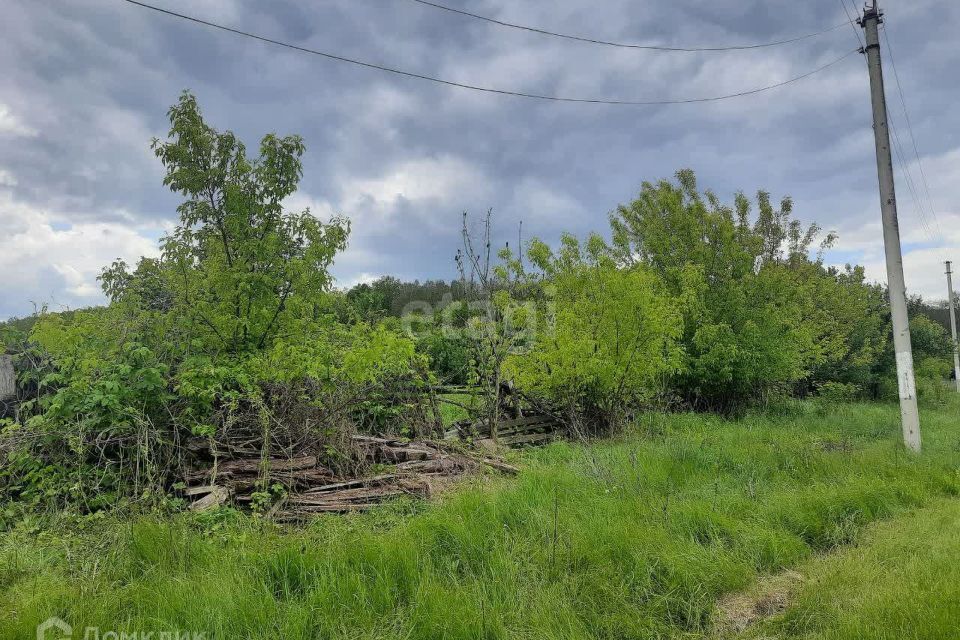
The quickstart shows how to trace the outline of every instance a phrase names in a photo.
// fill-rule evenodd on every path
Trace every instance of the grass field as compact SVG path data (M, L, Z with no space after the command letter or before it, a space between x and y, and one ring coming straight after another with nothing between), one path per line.
M282 529L230 511L170 518L109 516L24 522L6 534L0 549L0 638L33 638L37 624L54 614L73 624L75 638L87 627L126 632L199 631L212 638L395 638L432 640L462 638L709 638L718 597L748 587L759 574L809 566L818 582L808 582L784 617L763 624L771 634L805 638L883 637L873 631L896 625L900 638L954 637L920 632L926 624L945 624L956 605L957 572L943 573L940 561L956 558L960 532L943 521L900 517L866 534L878 543L835 552L856 541L869 524L926 505L943 505L956 519L957 503L949 500L960 491L960 401L924 412L924 453L918 458L899 445L898 409L894 405L797 403L777 412L732 421L705 415L647 415L623 438L586 445L560 443L521 455L524 471L516 478L483 477L464 484L435 503L402 502L363 516L322 518L305 529ZM938 600L917 614L908 587L938 579L953 582ZM920 540L927 550L904 555L894 567L883 562L885 546ZM899 567L901 587L885 583L882 572Z
M775 617L745 634L746 638L771 638L813 640L955 640L960 633L960 564L960 501L953 499L936 500L926 507L871 526L855 546L813 560L800 568L805 579L793 597L793 603L783 615Z

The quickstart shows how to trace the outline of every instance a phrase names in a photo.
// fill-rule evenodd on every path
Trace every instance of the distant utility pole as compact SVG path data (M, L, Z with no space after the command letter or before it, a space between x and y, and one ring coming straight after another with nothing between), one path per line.
M865 7L860 23L865 31L866 43L864 50L868 60L883 229L888 286L891 308L903 437L906 446L915 451L921 451L921 440L913 362L896 202L895 190L880 52L878 25L883 19L875 0L873 6Z
M958 344L955 305L955 297L952 282L951 261L945 261L948 291L950 322L951 332L953 344L954 366L954 373L957 390L960 393L960 344Z

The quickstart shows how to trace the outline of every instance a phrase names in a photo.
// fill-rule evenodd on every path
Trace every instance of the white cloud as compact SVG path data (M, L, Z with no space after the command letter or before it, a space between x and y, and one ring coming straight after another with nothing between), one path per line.
M944 260L951 260L955 263L960 263L960 213L941 212L938 216L944 235L932 237L920 227L919 221L901 215L901 240L905 281L909 293L922 295L926 299L946 299L946 288L944 270ZM834 250L846 253L856 258L847 261L863 264L868 279L883 283L887 282L886 266L881 223L877 210L876 221L862 227L858 232L850 231L840 234L840 241Z
M7 105L0 103L0 135L7 135L27 137L36 136L37 131L23 123L21 119L14 114Z
M551 186L532 178L526 178L521 181L514 191L512 199L507 209L515 213L517 218L531 224L530 231L534 233L541 233L555 229L567 229L577 224L577 217L582 218L589 214L587 209L567 194L555 190Z
M327 200L314 197L303 191L298 191L286 199L283 204L285 210L293 212L299 212L305 210L309 210L312 215L317 218L325 221L337 214L337 211L332 204Z
M0 315L23 314L30 310L29 302L72 307L100 303L103 299L96 277L102 268L119 257L132 264L143 255L153 256L158 254L157 242L146 235L149 230L114 223L86 222L70 225L68 216L56 215L17 202L8 195L0 194L0 218L8 232L0 237L0 272L4 277L4 298L0 310Z
M333 269L338 286L346 288L381 277L394 257L392 253L411 241L411 231L425 253L445 255L456 245L461 211L477 212L497 203L492 202L492 184L489 176L472 163L450 154L436 156L410 159L392 165L377 176L358 177L345 174L338 180L340 193L338 198L321 198L302 191L285 200L284 207L293 210L308 208L321 220L340 213L350 219L352 227L347 250L337 256ZM553 212L570 210L570 205L559 196L549 196L544 186L538 186L539 191ZM520 186L512 201L532 206L532 185ZM415 278L419 275L406 264L398 266L394 261L389 273L400 278Z
M465 181L467 172L455 161L422 159L405 162L390 168L379 177L353 178L344 174L340 180L341 197L337 199L324 198L312 195L305 191L298 191L283 202L285 209L295 211L309 209L314 216L323 220L339 214L346 215L353 222L389 222L401 201L418 202L433 200L443 200L455 192Z
M919 198L928 212L931 199L936 218L927 213L922 220L917 210L917 206L898 172L898 218L903 257L904 276L909 294L921 294L926 299L946 299L946 289L944 261L949 260L960 265L960 147L943 153L923 157L923 165L930 189L930 201L926 197L926 190L922 187L921 174L916 161L908 165L908 169L918 183ZM882 229L878 200L854 212L849 222L838 229L839 240L831 255L842 254L845 261L862 263L869 279L883 283L887 281Z
M368 284L373 282L382 276L384 274L380 274L365 272L360 273L348 278L336 280L337 286L343 289L349 289L360 284Z
M392 168L382 176L370 179L356 179L347 183L344 190L360 198L368 198L379 205L388 206L400 199L411 201L438 200L448 200L467 192L481 190L486 186L486 178L478 168L463 159L447 155L437 157L408 160Z

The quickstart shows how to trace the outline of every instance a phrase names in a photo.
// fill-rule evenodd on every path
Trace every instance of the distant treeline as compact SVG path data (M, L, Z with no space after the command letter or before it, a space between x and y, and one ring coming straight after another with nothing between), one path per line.
M449 281L428 279L424 280L404 281L392 276L383 276L372 282L359 284L346 291L347 298L356 306L365 305L369 310L378 312L385 316L400 317L417 305L425 303L435 308L449 301L458 301L468 299L472 285L459 279Z

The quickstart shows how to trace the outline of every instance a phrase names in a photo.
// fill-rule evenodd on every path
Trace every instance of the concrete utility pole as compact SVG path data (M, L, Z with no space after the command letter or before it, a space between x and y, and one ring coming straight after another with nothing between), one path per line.
M906 446L915 451L921 451L920 428L903 269L890 144L880 52L878 26L882 17L875 0L872 7L865 7L863 16L860 22L865 31L866 41L864 51L867 56L870 80L875 139L888 286L891 308L903 437Z
M960 344L958 344L955 305L955 297L952 282L951 261L945 261L948 291L950 323L954 354L954 371L955 381L958 393L960 393Z

